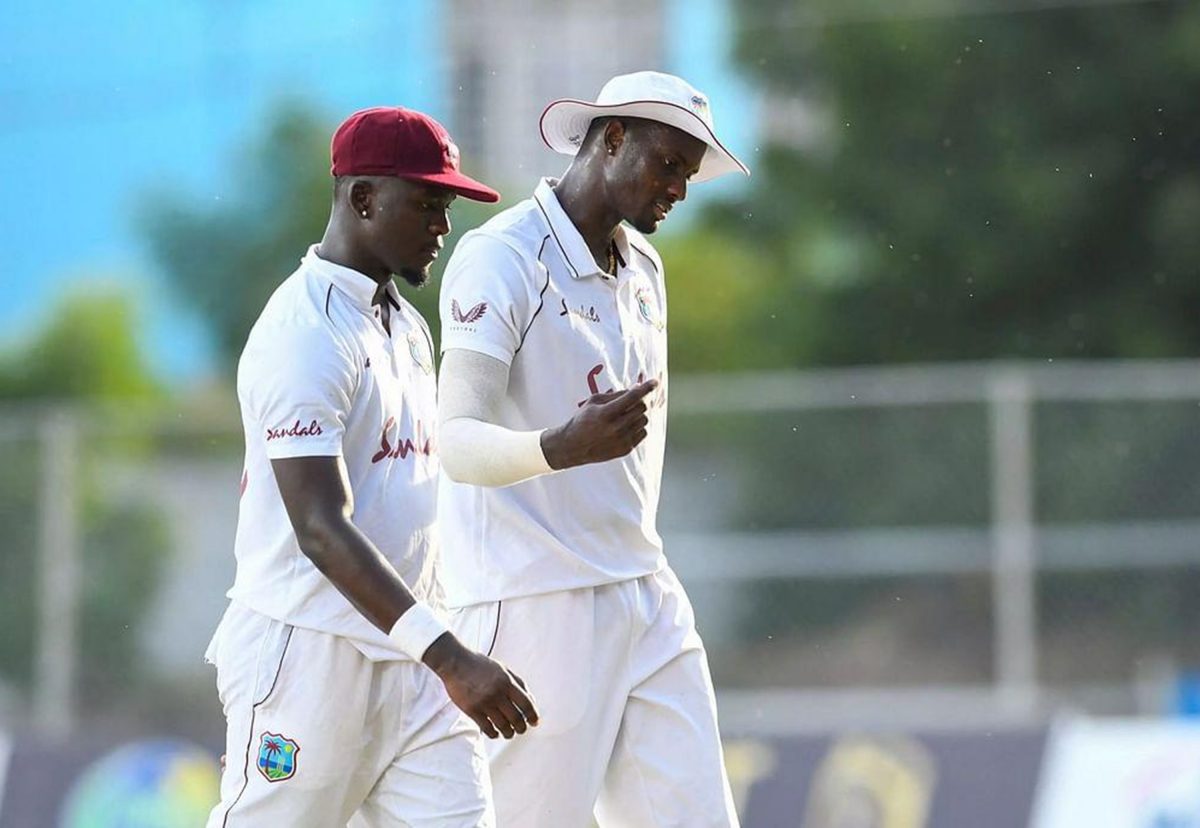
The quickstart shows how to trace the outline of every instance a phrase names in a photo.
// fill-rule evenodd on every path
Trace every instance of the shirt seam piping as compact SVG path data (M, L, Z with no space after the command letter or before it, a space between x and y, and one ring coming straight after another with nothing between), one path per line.
M541 259L546 245L550 237L549 233L544 239L538 253L537 260L546 270L546 280L539 294L539 303L530 320L522 334L519 344L512 354L514 358L520 351L523 346L529 331L544 305L544 295L549 286L550 278L550 268L543 263Z
M502 610L503 601L498 601L496 607L496 619L492 638L486 655L491 658L498 640L498 633L500 625L500 621Z
M650 262L650 263L654 268L656 274L661 275L661 272L657 263L652 256L631 241L627 242L631 248L639 253Z
M289 625L288 634L278 661L272 683L265 696L260 700L253 703L251 708L252 714L249 729L243 772L243 785L237 796L227 809L222 821L222 826L226 826L233 810L243 797L248 787L249 777L250 752L253 741L258 708L267 702L273 694L282 670L282 666L291 642L295 627Z
M534 200L544 217L551 236L552 234L567 264L575 278L581 278L579 271L571 260L570 256L557 234L552 221L545 208L535 194ZM539 250L539 261L541 254ZM545 243L544 239L543 248Z

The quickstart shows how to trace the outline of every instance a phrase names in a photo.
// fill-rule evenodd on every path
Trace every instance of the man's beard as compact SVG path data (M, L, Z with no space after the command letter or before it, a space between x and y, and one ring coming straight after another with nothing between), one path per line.
M430 277L430 272L428 267L424 268L405 268L400 271L398 275L408 284L416 288L421 288L427 283Z
M655 233L658 228L654 219L650 217L639 217L636 219L627 219L628 223L641 233L647 235Z

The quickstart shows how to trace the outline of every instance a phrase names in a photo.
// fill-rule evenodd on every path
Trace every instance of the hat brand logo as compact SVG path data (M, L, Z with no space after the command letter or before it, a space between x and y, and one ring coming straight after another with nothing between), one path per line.
M749 176L749 169L720 142L716 135L710 98L681 77L659 72L642 71L614 76L605 83L593 101L575 98L561 98L551 101L543 110L539 123L542 140L552 150L563 155L577 156L587 140L588 126L600 118L640 118L676 127L702 141L707 147L693 181L702 182L736 171Z
M458 170L460 165L460 152L457 146L452 142L448 142L445 149L445 154L449 164L453 170Z

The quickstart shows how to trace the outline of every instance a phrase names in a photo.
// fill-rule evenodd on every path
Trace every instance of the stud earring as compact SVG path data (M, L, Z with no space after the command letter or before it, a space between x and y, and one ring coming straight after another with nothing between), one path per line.
M368 217L367 216L367 212L368 211L365 210L361 211L361 216L364 218Z

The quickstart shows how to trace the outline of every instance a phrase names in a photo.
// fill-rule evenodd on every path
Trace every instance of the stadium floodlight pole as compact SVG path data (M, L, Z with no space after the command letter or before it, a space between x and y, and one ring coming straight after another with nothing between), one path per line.
M989 380L992 471L994 673L999 704L1008 712L1023 716L1035 714L1039 703L1036 669L1037 643L1035 592L1036 576L1033 493L1032 394L1030 377L1019 368L1003 368Z
M34 720L42 732L55 737L65 737L73 727L80 583L80 547L78 503L78 424L71 410L58 409L45 418L39 429L42 462L39 507L38 610L36 669L34 688Z

